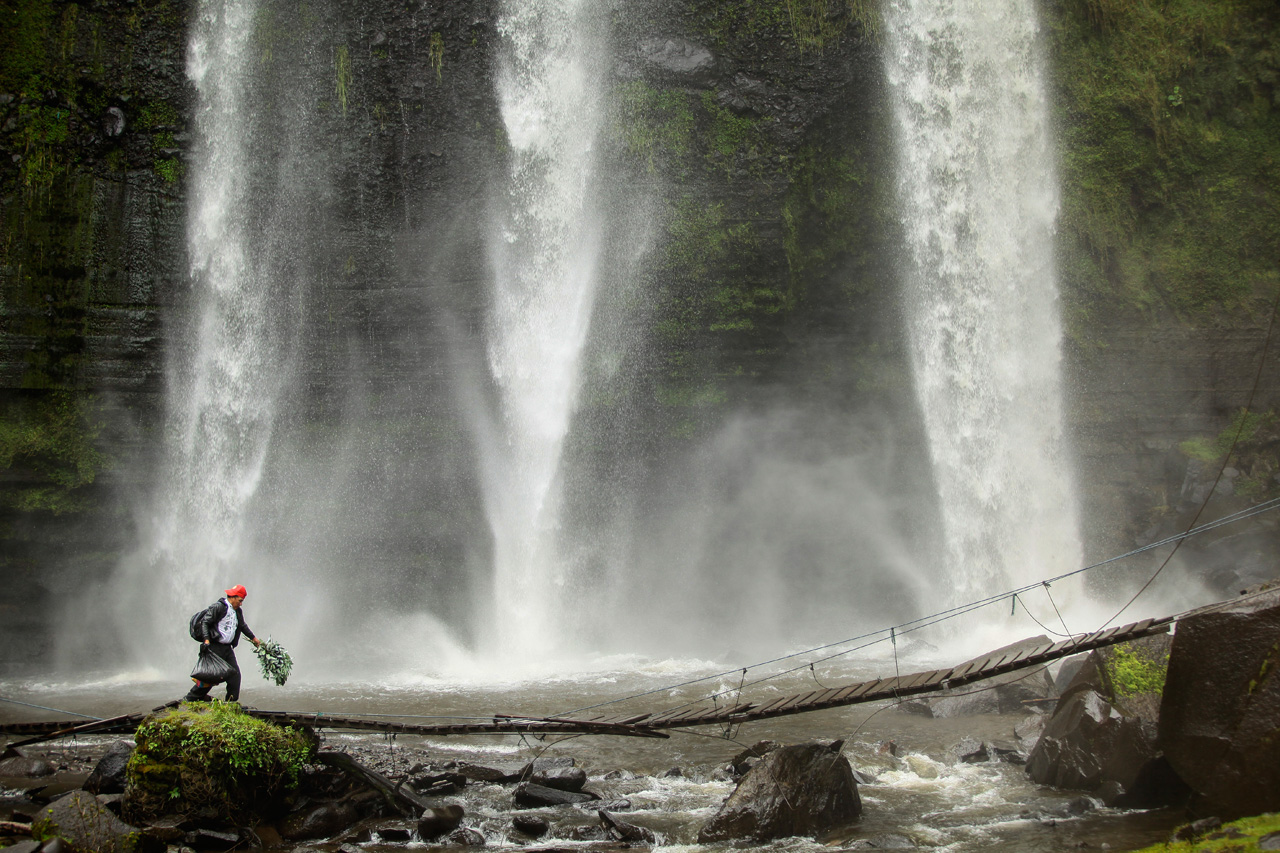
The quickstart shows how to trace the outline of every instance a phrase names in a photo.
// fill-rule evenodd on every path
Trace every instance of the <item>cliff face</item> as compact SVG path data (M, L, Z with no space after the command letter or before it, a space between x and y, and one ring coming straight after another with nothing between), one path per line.
M903 350L894 267L897 239L874 3L654 0L611 7L612 70L602 154L610 183L610 278L600 294L580 409L570 448L574 523L603 531L658 482L687 475L684 451L737 417L782 410L833 445L892 445L883 477L912 509L892 516L903 529L931 530L927 468ZM342 508L312 515L321 537L374 570L370 598L390 602L429 581L447 609L471 595L468 563L487 540L465 405L459 404L459 368L482 351L491 193L508 153L493 86L496 2L333 3L272 4L251 35L260 69L252 93L264 187L300 185L298 206L263 188L264 230L289 231L278 333L293 347L269 480L335 478ZM193 2L4 2L1 44L0 383L4 405L0 515L9 587L40 598L110 575L122 552L134 546L160 471L166 359L187 345L185 219L196 102L184 66ZM1044 6L1062 113L1064 204L1060 250L1081 482L1091 556L1106 557L1183 518L1199 483L1180 442L1216 437L1252 390L1275 290L1277 159L1274 62L1264 48L1277 22L1268 4L1239 2L1224 16L1186 0L1187 12L1210 16L1190 42L1177 38L1177 18L1128 22L1123 4L1060 2ZM1239 503L1276 494L1274 429L1254 430ZM263 506L268 538L304 513L284 486ZM1104 86L1099 67L1132 68L1147 88ZM1260 411L1275 403L1275 348L1252 407ZM25 608L21 625L39 627L48 608Z

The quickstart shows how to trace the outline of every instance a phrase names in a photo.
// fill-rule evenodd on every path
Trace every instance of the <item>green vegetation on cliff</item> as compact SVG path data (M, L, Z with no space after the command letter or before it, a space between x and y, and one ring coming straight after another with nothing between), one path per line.
M1185 316L1246 304L1254 293L1280 285L1276 262L1280 247L1280 53L1276 50L1280 9L1272 0L1170 0L1159 4L1124 0L1051 0L1046 7L1062 153L1062 269L1072 335L1082 339L1092 311L1109 305L1141 309L1166 308Z
M1238 472L1232 485L1235 496L1259 500L1271 499L1280 493L1280 487L1275 478L1280 471L1280 457L1276 454L1280 445L1280 419L1274 411L1252 413L1241 409L1233 415L1229 424L1214 437L1198 436L1180 443L1179 450L1187 457L1213 466L1228 465Z
M0 508L22 512L42 511L58 514L86 508L85 487L93 483L98 474L111 468L114 462L96 446L101 427L93 413L93 399L86 396L63 392L11 399L0 414L0 469L8 482L0 494Z
M1276 836L1280 836L1280 814L1267 814L1231 822L1197 832L1190 826L1179 829L1175 834L1176 840L1147 847L1134 853L1257 853L1264 850L1275 849ZM1269 842L1265 848L1260 843L1265 837Z

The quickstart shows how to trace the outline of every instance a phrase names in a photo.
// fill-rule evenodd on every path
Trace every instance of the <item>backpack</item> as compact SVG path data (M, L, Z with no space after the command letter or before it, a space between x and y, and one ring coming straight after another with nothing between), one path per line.
M201 623L208 609L209 608L203 608L192 615L189 621L189 632L191 637L198 642L203 643L204 639L201 632Z

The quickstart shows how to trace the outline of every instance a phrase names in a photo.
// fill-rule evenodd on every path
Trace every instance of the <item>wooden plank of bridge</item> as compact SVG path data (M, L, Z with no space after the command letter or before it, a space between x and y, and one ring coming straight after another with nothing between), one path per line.
M815 709L827 707L830 702L846 688L837 687L835 688L829 688L822 691L810 700L809 705Z
M901 687L902 690L918 691L917 689L929 682L938 672L935 670L916 673L904 677L905 682Z

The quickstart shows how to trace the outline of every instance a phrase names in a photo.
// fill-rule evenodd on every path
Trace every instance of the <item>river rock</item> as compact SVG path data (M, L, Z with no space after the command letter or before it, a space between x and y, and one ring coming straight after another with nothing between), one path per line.
M335 835L355 823L359 818L359 813L353 805L345 801L323 803L289 815L279 824L279 831L282 837L291 840L304 840L326 838Z
M144 830L145 834L167 845L179 841L189 832L194 830L197 826L192 821L183 815L164 815L150 822Z
M369 843L379 840L386 843L404 843L412 840L414 828L412 824L404 820L396 819L377 819L368 822L361 828L356 840L360 843Z
M56 766L46 760L39 758L30 758L18 755L0 760L0 776L6 776L20 778L41 778L55 774L57 770Z
M581 792L587 781L587 775L584 769L573 766L549 766L547 767L535 767L526 777L529 782L546 787L569 792Z
M64 838L78 850L90 850L96 853L145 853L149 851L164 851L164 844L142 834L139 829L125 823L102 805L94 794L77 790L59 798L40 812L37 821L47 821L55 834Z
M739 779L747 773L763 756L779 747L779 743L772 740L762 740L741 751L729 762L728 769L733 776Z
M1280 664L1280 589L1219 609L1207 610L1180 618L1174 639L1160 713L1159 740L1173 769L1195 792L1198 809L1229 817L1280 811L1280 724L1280 678L1275 677Z
M523 808L531 808L547 806L573 805L598 800L598 796L590 792L584 791L578 792L566 791L532 783L522 783L515 788L514 797L516 805Z
M97 794L118 794L124 792L127 765L136 745L129 741L116 741L99 761L83 785L84 790Z
M475 847L485 846L486 842L484 835L474 828L466 827L460 827L449 834L446 840L449 844L466 847L477 846Z
M783 746L770 752L747 774L716 815L699 832L698 843L708 843L730 839L764 840L792 836L811 836L854 820L861 814L861 802L850 764L841 752L842 741Z
M444 773L420 773L410 777L408 784L416 793L436 796L443 796L456 793L466 786L468 778L458 773L446 772Z
M606 810L601 809L597 812L603 826L609 834L617 840L629 843L647 844L651 845L656 843L656 836L651 830L620 820Z
M475 781L495 783L504 783L520 781L525 765L506 764L479 765L467 763L459 763L454 771L469 781Z
M549 822L543 818L533 815L516 814L512 819L513 828L517 831L533 838L540 838L549 831Z
M419 836L424 840L431 840L447 834L458 828L465 814L463 806L454 804L432 808L423 813L420 817L417 826Z

